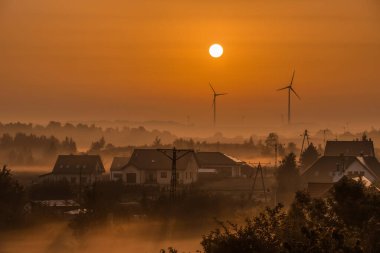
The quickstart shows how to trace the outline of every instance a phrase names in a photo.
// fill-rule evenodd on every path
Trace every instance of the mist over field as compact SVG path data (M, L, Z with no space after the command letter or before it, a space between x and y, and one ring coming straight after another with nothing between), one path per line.
M166 249L169 247L174 247L178 249L183 249L187 252L194 252L201 249L200 242L200 235L207 232L212 226L200 228L195 228L189 224L179 227L176 221L158 222L146 222L121 222L108 226L98 228L83 236L75 236L66 222L48 224L37 228L33 228L2 235L0 250L3 253L11 253L22 252L26 249L32 253L43 253L84 252L88 253L92 252L96 253L107 252L117 253L126 252L159 252L160 249Z
M380 253L380 80L380 0L261 0L163 0L0 0L0 253L122 253L126 252L195 253L288 253L314 252Z

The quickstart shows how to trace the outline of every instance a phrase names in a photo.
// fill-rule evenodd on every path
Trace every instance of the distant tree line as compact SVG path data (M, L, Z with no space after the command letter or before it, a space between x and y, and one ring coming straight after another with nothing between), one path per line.
M76 153L77 151L76 143L72 139L67 137L61 141L55 137L37 136L33 134L18 133L13 136L9 134L3 134L0 138L0 158L4 163L14 165L34 165L45 164L55 159L58 154L65 154Z
M129 145L142 145L150 143L157 136L166 143L172 143L176 137L168 131L148 130L142 126L138 127L112 127L104 128L91 124L89 125L80 123L76 124L68 123L63 123L55 121L51 121L47 125L43 125L27 123L19 123L21 122L4 124L0 123L0 134L6 134L14 135L18 133L33 134L39 136L54 136L62 141L67 136L73 137L79 147L87 147L91 144L91 140L98 139L103 137L115 145L119 146L128 144Z

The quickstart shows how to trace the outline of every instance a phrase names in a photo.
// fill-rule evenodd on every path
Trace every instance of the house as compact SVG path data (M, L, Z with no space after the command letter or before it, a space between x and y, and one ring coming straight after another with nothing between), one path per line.
M198 170L199 176L205 176L209 177L210 175L214 175L218 177L241 177L241 167L243 162L235 158L226 155L220 152L196 152L195 155L198 166Z
M375 155L374 145L372 140L367 138L366 136L363 136L362 140L346 141L328 141L327 140L325 149L324 156L338 156L342 154L346 156L362 156L360 155L374 157Z
M59 155L51 173L45 174L40 176L40 180L57 181L66 180L73 184L90 184L100 179L102 175L105 171L102 161L99 155Z
M155 149L135 149L132 154L127 164L119 169L111 171L111 180L120 180L128 184L147 184L170 185L172 168L172 161L161 152ZM185 154L180 151L176 151L178 156L185 155L176 162L177 178L179 184L188 184L197 181L197 163L193 152Z
M113 174L114 176L118 176L121 174L119 173L113 173L111 172L118 171L122 168L127 165L130 159L130 157L114 157L112 162L111 165L110 169L111 175L111 180L117 180L120 178L112 178Z
M330 188L344 176L352 178L357 177L364 177L372 183L380 179L380 164L375 156L346 156L342 155L336 156L325 156L327 155L321 157L302 173L301 177L305 187L307 187L310 193L316 196L325 192Z

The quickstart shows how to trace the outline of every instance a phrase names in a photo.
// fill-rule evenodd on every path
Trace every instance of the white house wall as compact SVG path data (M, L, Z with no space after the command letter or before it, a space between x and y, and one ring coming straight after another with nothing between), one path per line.
M350 176L357 174L358 177L362 171L362 173L365 173L361 175L364 176L373 183L375 180L375 178L371 172L369 172L367 168L357 161L356 161L350 165L345 172L345 175ZM352 174L349 173L351 172Z
M345 175L350 177L354 175L358 176L360 175L364 176L370 180L372 182L376 181L375 180L374 176L370 173L366 167L359 162L357 161L355 161L349 165L344 172L345 173L333 172L333 181L334 183L337 182Z
M111 171L111 180L119 180L116 176L117 174L121 174L122 181L126 183L127 179L127 173L136 173L136 184L142 184L147 183L146 181L149 173L155 173L156 179L156 183L160 185L170 185L171 177L171 170L166 169L150 170L138 170L135 166L131 165L125 168L124 170L120 171ZM198 165L193 156L189 161L185 170L177 170L177 179L180 184L189 184L197 181ZM164 171L166 174L166 178L161 176Z

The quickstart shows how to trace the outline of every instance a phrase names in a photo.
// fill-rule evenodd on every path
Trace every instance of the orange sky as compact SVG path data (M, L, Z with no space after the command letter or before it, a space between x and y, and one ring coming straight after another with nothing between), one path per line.
M294 87L303 100L293 102L294 122L327 122L334 121L375 124L379 123L380 93L380 4L375 0L358 1L354 0L339 1L335 0L268 0L262 1L240 0L232 1L164 0L160 1L96 0L1 0L0 5L0 97L1 121L108 119L146 120L151 119L185 121L188 114L194 123L211 122L211 92L208 86L210 80L219 92L229 92L227 96L218 98L218 119L221 124L239 121L243 116L251 124L258 124L259 119L272 123L281 123L281 113L286 118L286 94L275 90L287 84L291 76L292 70L296 68ZM213 59L208 54L208 48L214 41L223 45L225 54L220 59Z

